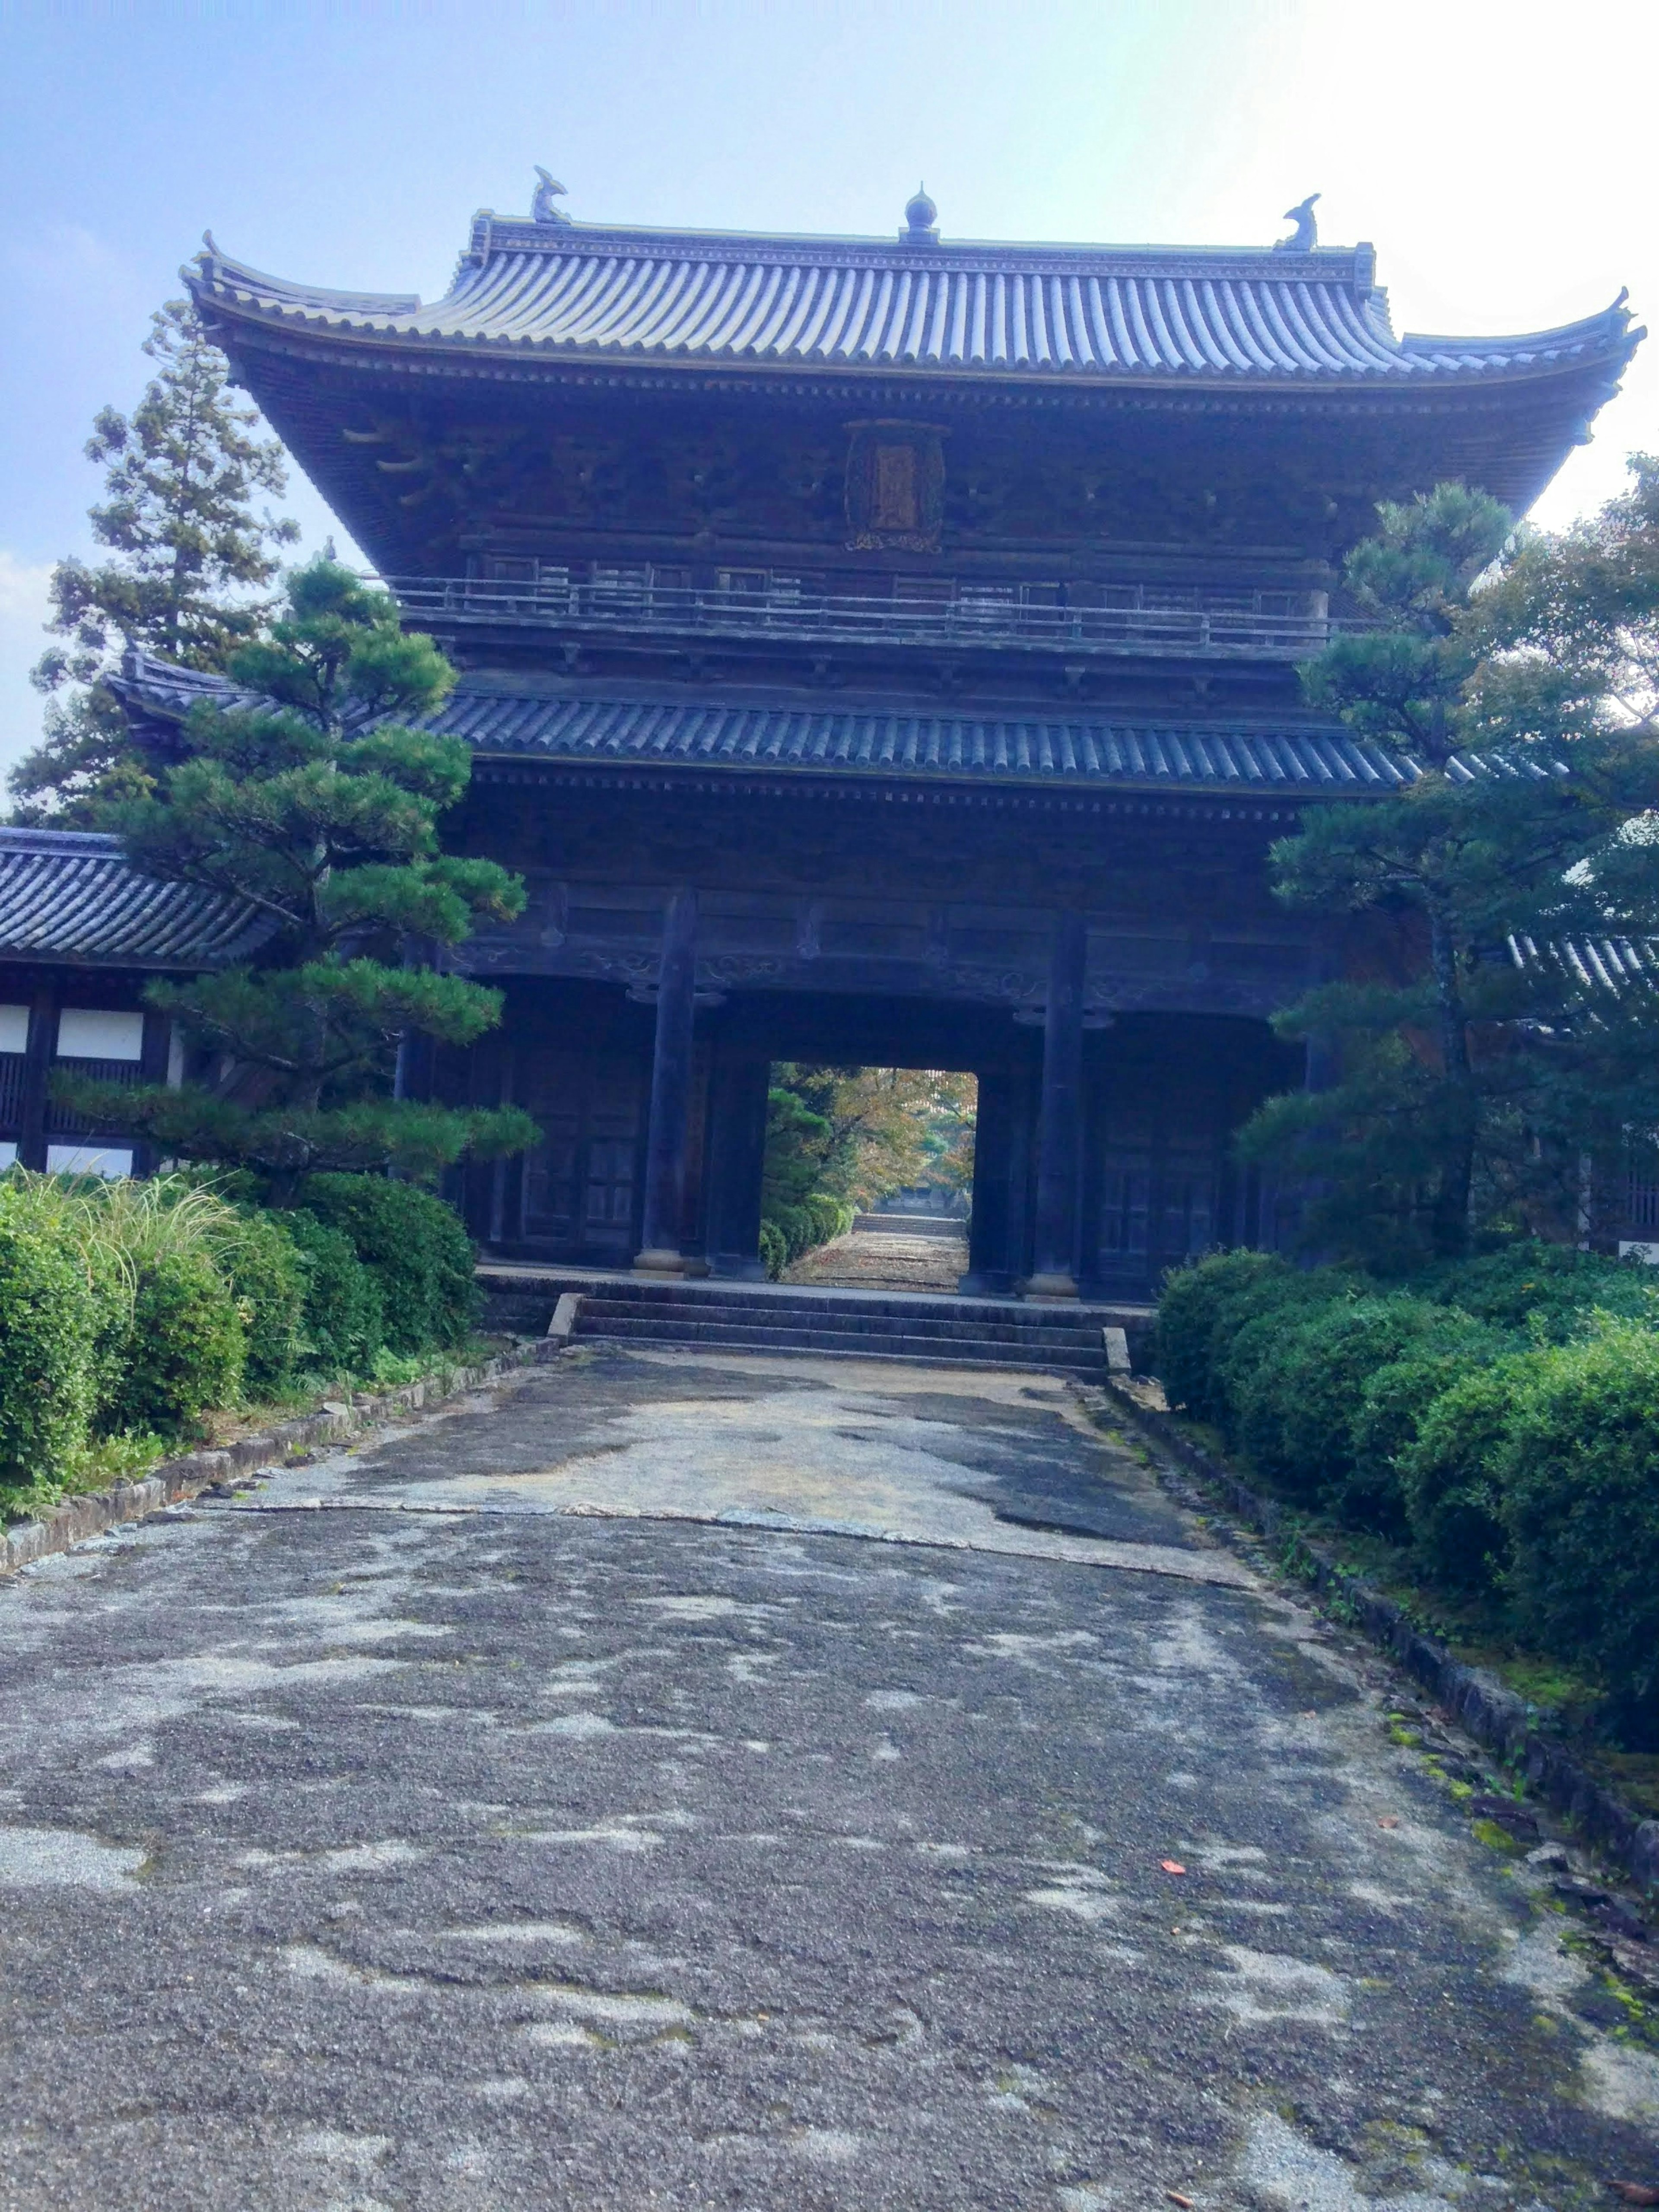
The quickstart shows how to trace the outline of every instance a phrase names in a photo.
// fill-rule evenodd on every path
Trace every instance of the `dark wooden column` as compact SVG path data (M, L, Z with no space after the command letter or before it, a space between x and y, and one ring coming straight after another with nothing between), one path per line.
M713 1078L705 1155L708 1178L707 1254L712 1275L738 1280L764 1280L765 1268L758 1250L770 1063L766 1058L728 1052L717 1056Z
M681 1275L689 1266L680 1247L685 1187L686 1152L692 1067L696 933L698 900L695 887L681 887L672 893L665 913L658 987L652 1081L647 1143L641 1248L633 1264L641 1273Z
M1012 1249L1013 1221L1012 1209L1014 1071L1000 1068L981 1073L978 1078L972 1202L969 1231L969 1269L958 1280L958 1291L972 1295L1006 1294L1019 1267Z
M145 1085L161 1085L166 1083L170 1056L172 1026L168 1018L149 1008L143 1012L139 1077ZM161 1157L159 1148L152 1143L135 1142L133 1170L135 1176L145 1176L155 1174Z
M55 981L45 981L37 987L31 1004L24 1069L17 1156L21 1166L44 1171L47 1159L47 1086L56 1052L59 1006L59 989Z
M1027 1297L1041 1299L1073 1299L1079 1295L1075 1273L1082 1121L1082 1047L1086 930L1081 913L1061 913L1056 919L1045 1021L1039 1131L1033 1272L1024 1287Z

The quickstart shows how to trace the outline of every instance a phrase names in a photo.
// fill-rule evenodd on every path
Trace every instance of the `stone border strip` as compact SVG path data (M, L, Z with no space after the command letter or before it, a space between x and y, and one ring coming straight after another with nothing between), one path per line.
M1128 1379L1112 1375L1105 1386L1109 1397L1158 1448L1221 1495L1236 1517L1264 1536L1293 1545L1314 1588L1346 1606L1366 1636L1397 1661L1482 1745L1519 1768L1529 1788L1628 1873L1647 1895L1659 1895L1659 1820L1644 1819L1534 1724L1526 1703L1488 1673L1459 1662L1441 1642L1413 1626L1402 1608L1310 1541L1283 1505L1251 1490L1232 1470L1182 1433L1170 1415L1142 1402Z
M431 1407L498 1379L510 1371L546 1362L561 1347L540 1340L486 1361L384 1391L355 1393L349 1403L330 1400L315 1413L296 1417L253 1436L161 1462L148 1478L64 1500L45 1520L20 1522L0 1531L0 1574L66 1550L117 1525L147 1516L234 1477L283 1462L289 1454L317 1443L338 1443L403 1413Z

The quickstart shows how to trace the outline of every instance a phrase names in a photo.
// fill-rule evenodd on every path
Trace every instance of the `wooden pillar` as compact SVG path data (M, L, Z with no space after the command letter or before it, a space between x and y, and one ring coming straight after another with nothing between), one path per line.
M47 1087L56 1053L58 1024L59 988L54 979L39 984L31 1004L23 1077L17 1153L18 1164L27 1168L44 1171L47 1159Z
M172 1043L172 1024L169 1018L149 1008L143 1012L139 1079L145 1086L160 1086L167 1084ZM134 1142L133 1173L137 1176L147 1176L155 1173L161 1156L158 1147L150 1142Z
M705 1152L708 1178L707 1253L711 1275L730 1279L763 1280L766 1271L758 1250L770 1066L769 1060L724 1053L717 1058L711 1088L709 1116Z
M1025 1286L1025 1296L1038 1299L1073 1299L1079 1295L1075 1273L1082 1118L1082 1048L1086 929L1082 914L1063 912L1056 919L1044 1030L1033 1271Z
M638 1272L679 1276L688 1272L688 1262L680 1248L684 1198L695 1004L696 945L698 901L695 887L681 887L672 893L665 913L658 987L652 1081L647 1142L641 1249L633 1263Z
M1019 1268L1012 1247L1014 1223L1013 1190L1015 1076L1012 1070L1003 1068L981 1073L978 1077L972 1201L969 1243L969 1269L958 1280L958 1291L968 1295L994 1295L1009 1293Z

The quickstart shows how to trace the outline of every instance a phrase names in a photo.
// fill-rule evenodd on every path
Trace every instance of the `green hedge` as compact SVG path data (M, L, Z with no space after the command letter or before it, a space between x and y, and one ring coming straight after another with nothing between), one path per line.
M241 1395L247 1347L246 1324L228 1277L203 1254L183 1250L159 1253L142 1271L136 1288L127 1344L112 1392L99 1410L98 1428L103 1435L149 1434L172 1443L192 1435L206 1411L236 1405Z
M850 1202L821 1193L813 1193L799 1204L774 1204L762 1222L763 1256L768 1259L769 1273L779 1273L785 1264L850 1231L856 1210ZM770 1229L772 1250L781 1243L784 1257L775 1270L772 1266L766 1233Z
M84 1444L94 1401L94 1339L99 1316L93 1291L76 1254L31 1224L9 1220L0 1208L0 1488L27 1488L36 1481L61 1482Z
M349 1237L303 1208L282 1216L282 1229L296 1253L302 1279L302 1325L307 1361L326 1375L371 1371L386 1340L383 1301L379 1281L359 1259Z
M220 1246L219 1264L246 1321L246 1345L244 1385L250 1397L276 1399L291 1389L308 1353L306 1320L306 1270L286 1221L250 1209L238 1208Z
M0 1511L39 1510L70 1484L108 1480L108 1466L199 1433L208 1413L289 1395L308 1378L374 1375L383 1347L407 1355L459 1346L471 1332L476 1309L472 1248L456 1215L429 1194L373 1176L317 1176L303 1187L304 1208L279 1213L259 1207L250 1177L228 1179L222 1189L198 1172L137 1182L40 1176L14 1170L0 1176Z
M1218 1255L1170 1275L1161 1294L1154 1364L1171 1405L1212 1425L1271 1489L1352 1526L1410 1545L1423 1577L1496 1605L1523 1643L1601 1680L1627 1741L1659 1746L1659 1279L1640 1266L1527 1243L1387 1288L1330 1268L1298 1270L1258 1254Z
M298 1204L325 1224L341 1231L379 1284L382 1297L386 1343L395 1353L416 1353L432 1347L453 1348L465 1342L475 1325L478 1309L473 1247L458 1216L445 1202L412 1185L362 1175L322 1174L307 1177L300 1188Z
M1640 1322L1609 1317L1577 1340L1534 1354L1492 1459L1501 1513L1513 1556L1507 1583L1519 1632L1540 1648L1589 1662L1607 1686L1639 1748L1659 1744L1659 1333Z

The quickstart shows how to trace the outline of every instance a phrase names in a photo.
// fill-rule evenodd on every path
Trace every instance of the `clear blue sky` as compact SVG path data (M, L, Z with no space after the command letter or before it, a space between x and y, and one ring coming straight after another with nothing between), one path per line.
M441 293L476 207L526 211L538 161L564 181L578 220L890 234L919 177L927 179L946 235L1040 240L1263 242L1280 232L1279 211L1316 188L1328 240L1374 240L1401 329L1531 330L1603 307L1623 283L1659 333L1659 241L1650 139L1659 15L1650 0L1050 0L1020 11L1000 1L721 4L721 0L433 0L352 5L291 0L0 0L0 245L6 327L0 363L0 766L34 738L40 703L27 686L51 560L88 546L83 514L98 482L80 451L97 406L138 398L148 317L210 226L224 251L273 272L327 285ZM1617 489L1626 450L1659 445L1659 335L1587 449L1574 457L1539 512L1557 523ZM329 520L301 481L290 502L313 547Z

